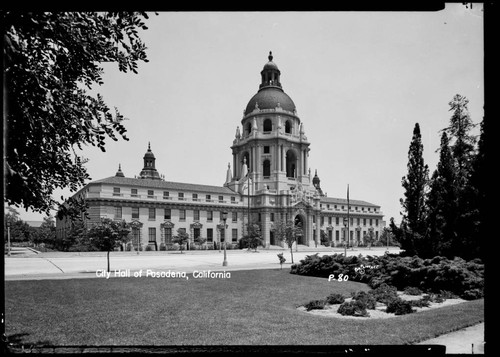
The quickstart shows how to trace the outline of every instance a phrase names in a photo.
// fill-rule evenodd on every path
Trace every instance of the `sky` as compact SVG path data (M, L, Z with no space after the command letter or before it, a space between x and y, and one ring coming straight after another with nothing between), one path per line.
M330 197L345 198L348 184L351 198L379 205L386 221L393 217L397 223L401 218L402 177L407 173L408 151L415 122L420 124L425 160L431 175L438 161L439 131L448 125L451 115L449 103L456 93L469 98L469 113L474 123L481 123L484 114L483 17L482 4L473 4L472 10L457 2L438 12L317 12L311 11L257 12L152 12L147 22L148 30L138 32L147 46L148 63L139 63L138 74L119 72L116 64L104 64L104 84L95 89L110 107L116 107L127 119L124 123L130 140L108 141L105 154L95 147L86 147L82 154L89 159L87 167L92 180L114 176L120 163L126 177L139 176L149 141L156 160L156 168L169 181L221 186L225 183L227 165L232 162L231 146L247 103L258 90L261 70L268 60L270 50L280 71L283 89L293 100L310 144L309 163L313 176L316 169L321 181L321 188ZM43 216L17 208L23 220L42 220ZM55 197L71 195L69 190L56 191Z

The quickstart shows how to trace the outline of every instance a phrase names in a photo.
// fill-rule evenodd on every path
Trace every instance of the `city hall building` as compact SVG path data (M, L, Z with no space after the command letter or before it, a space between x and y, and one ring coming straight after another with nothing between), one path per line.
M143 168L137 177L125 177L120 166L114 176L91 182L74 195L86 198L89 207L87 225L99 222L102 217L125 221L131 224L132 245L136 248L149 246L155 250L171 245L178 229L184 230L189 236L191 247L197 237L207 238L207 246L217 246L219 242L236 243L246 233L248 222L260 224L264 247L283 246L274 233L274 226L277 222L291 220L302 227L302 234L297 241L299 245L316 246L321 245L321 231L332 246L342 246L348 238L350 246L362 243L365 234L371 233L377 241L385 224L380 206L359 200L350 200L349 211L347 199L327 197L322 191L317 171L312 178L308 161L310 145L293 101L284 91L281 84L281 74L270 53L267 62L260 73L261 81L257 93L249 100L231 146L232 164L228 165L225 183L219 186L190 183L171 182L158 172L156 158L149 144L143 159ZM57 219L57 236L62 237L68 234L70 221ZM228 212L225 228L222 221L222 211Z

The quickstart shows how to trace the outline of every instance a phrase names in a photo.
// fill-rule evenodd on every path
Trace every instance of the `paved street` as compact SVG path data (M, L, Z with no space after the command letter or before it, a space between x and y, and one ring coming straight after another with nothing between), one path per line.
M195 270L226 270L271 269L280 267L277 255L281 250L258 250L257 252L245 250L227 250L227 267L222 266L224 252L214 251L185 251L182 255L179 251L143 252L110 252L110 265L111 271L128 269L132 272L142 269L149 269L163 271L191 272ZM96 278L96 271L107 268L106 252L72 253L35 253L27 251L23 254L14 254L9 257L5 256L5 280L80 278ZM294 264L308 256L319 252L319 255L338 253L344 253L343 249L338 248L332 249L299 247L299 252L293 251ZM368 249L347 249L347 255L383 255L386 250L385 246ZM283 250L286 261L283 268L291 266L291 256L289 250ZM390 248L390 253L399 253L399 248Z

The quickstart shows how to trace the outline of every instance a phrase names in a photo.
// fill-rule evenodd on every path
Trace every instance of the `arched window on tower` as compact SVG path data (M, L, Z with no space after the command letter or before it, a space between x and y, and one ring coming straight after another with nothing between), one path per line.
M264 132L268 132L272 131L272 123L271 119L265 119L263 125L263 130Z
M297 158L295 152L292 150L288 150L286 154L286 176L289 178L295 178L296 176L296 166Z
M263 163L263 174L264 178L269 178L271 175L271 167L270 160L265 159Z
M285 133L291 134L292 132L292 125L290 121L288 119L285 124Z
M245 129L246 135L250 135L252 126L250 122L249 121L246 125L246 131Z

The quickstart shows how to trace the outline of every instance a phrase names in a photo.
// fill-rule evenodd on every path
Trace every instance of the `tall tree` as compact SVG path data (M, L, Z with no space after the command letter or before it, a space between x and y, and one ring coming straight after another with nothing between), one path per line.
M425 203L425 199L428 182L428 166L424 163L423 154L423 146L421 138L420 126L417 122L414 127L413 134L408 153L407 175L402 178L402 185L404 189L404 199L400 199L403 209L403 215L402 220L409 231L407 233L409 239L413 241L411 245L413 250L422 248L425 244L423 240L425 232L425 220L426 214Z
M429 211L427 223L428 227L427 236L431 245L431 250L433 254L450 256L452 254L455 237L455 227L457 219L456 192L456 173L451 150L448 144L449 140L446 132L443 132L441 138L439 160L437 167L432 176L430 192L427 198L427 204Z
M448 109L453 112L448 126L441 131L446 132L450 140L450 146L456 167L456 173L457 187L462 188L468 184L472 170L472 164L475 153L475 147L477 139L475 135L471 134L471 130L477 125L472 122L469 114L468 107L469 100L457 93L449 103L450 109Z
M103 70L100 64L104 62L117 63L120 71L137 73L137 65L139 61L147 62L146 47L139 37L137 29L147 30L143 20L148 18L147 13L34 12L1 12L4 31L4 95L5 130L4 137L6 150L4 163L5 167L6 191L4 200L9 204L47 214L59 204L52 196L55 189L68 187L75 192L89 177L85 166L86 160L78 151L87 145L97 146L105 152L105 138L118 139L117 134L127 141L125 128L121 123L123 117L116 108L112 110L106 105L101 95L92 96L88 92L96 84L101 85Z
M449 126L441 130L448 134L450 149L452 154L455 173L454 182L455 198L454 225L448 228L453 230L453 239L450 243L451 245L449 255L466 256L470 256L476 245L478 244L474 242L474 233L477 223L477 204L476 206L478 192L477 188L470 183L474 168L474 162L476 155L476 148L477 136L471 132L477 125L473 123L468 110L468 106L469 100L465 97L457 94L449 104L452 115L449 122Z

